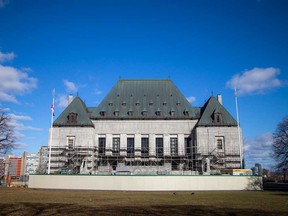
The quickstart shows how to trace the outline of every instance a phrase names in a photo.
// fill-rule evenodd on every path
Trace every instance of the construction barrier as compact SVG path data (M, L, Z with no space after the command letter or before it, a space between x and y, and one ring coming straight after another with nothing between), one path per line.
M189 191L222 190L262 190L262 178L258 176L227 176L199 175L195 176L175 175L144 175L146 176L140 175L98 175L30 175L28 187L31 188L54 189L68 189L91 190L98 190L131 191Z

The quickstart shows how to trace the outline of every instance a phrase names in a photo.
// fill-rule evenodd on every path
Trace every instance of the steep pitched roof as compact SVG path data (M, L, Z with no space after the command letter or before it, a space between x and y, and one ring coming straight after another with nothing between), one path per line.
M119 80L108 94L99 105L97 109L93 109L92 116L93 119L191 119L197 117L196 113L200 109L194 109L187 100L172 82L171 80Z
M94 127L94 125L92 122L89 117L89 113L87 108L83 101L77 96L67 107L54 122L53 125L54 126L60 126L58 127L65 126L73 126L90 127ZM76 115L76 117L75 121L70 121L69 122L68 117L71 113Z
M197 126L237 126L237 122L231 115L217 100L214 96L211 96L207 102L205 104L202 109L202 111L200 119L197 124ZM218 122L214 119L215 115L214 114L216 113L221 115L220 121Z

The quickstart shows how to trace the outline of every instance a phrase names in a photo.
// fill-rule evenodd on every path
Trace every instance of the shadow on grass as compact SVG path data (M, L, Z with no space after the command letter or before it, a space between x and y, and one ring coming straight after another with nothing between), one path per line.
M17 204L0 204L0 215L6 215L10 216L19 215L27 215L31 216L36 215L71 215L69 216L76 215L202 215L206 215L210 216L215 215L252 215L282 215L273 211L273 213L252 209L236 209L218 208L207 206L200 206L178 205L153 206L153 205L145 207L129 206L105 206L97 207L85 206L69 204L58 204L50 203L46 204L38 203L19 203Z
M272 195L281 196L288 196L288 192L284 193L278 194L274 194Z

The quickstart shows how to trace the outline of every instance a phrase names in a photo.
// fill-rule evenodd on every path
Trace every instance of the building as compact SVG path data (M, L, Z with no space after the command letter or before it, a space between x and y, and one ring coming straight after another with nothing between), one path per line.
M70 99L67 107L54 122L50 131L51 159L51 173L61 172L66 173L117 174L117 173L128 174L212 174L221 173L221 169L237 169L242 168L242 140L241 130L238 126L237 122L223 106L221 94L216 98L212 95L202 107L193 107L170 80L119 80L98 107L89 107L77 96L74 100Z
M260 163L255 163L255 166L251 168L251 169L253 173L253 175L263 176L261 175L263 175L263 171L262 166Z
M5 171L5 159L4 158L0 158L0 179L3 175L4 177Z
M16 157L9 157L11 156L7 157L6 161L7 165L7 170L5 174L5 176L10 176L14 179L19 179L21 175L21 168L22 162L22 158Z
M36 174L38 170L39 158L39 157L37 153L32 153L24 152L22 156L21 174L21 176L26 176L30 174Z
M45 174L47 170L48 158L48 147L46 146L41 146L38 153L39 160L38 167L38 174Z

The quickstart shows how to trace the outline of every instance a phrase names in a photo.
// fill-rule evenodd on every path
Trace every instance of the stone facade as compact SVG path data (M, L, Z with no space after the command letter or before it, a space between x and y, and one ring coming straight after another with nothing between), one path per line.
M88 108L79 97L75 98L54 123L50 133L52 132L52 138L49 143L51 147L51 173L113 174L181 174L220 173L221 169L234 168L241 168L242 152L242 138L239 145L239 132L241 138L241 130L237 128L237 123L222 105L222 100L218 101L212 96L203 107L192 107L174 85L166 81L155 81L144 82L119 82L97 108ZM149 92L147 85L151 85L154 92ZM134 93L133 88L138 90Z

